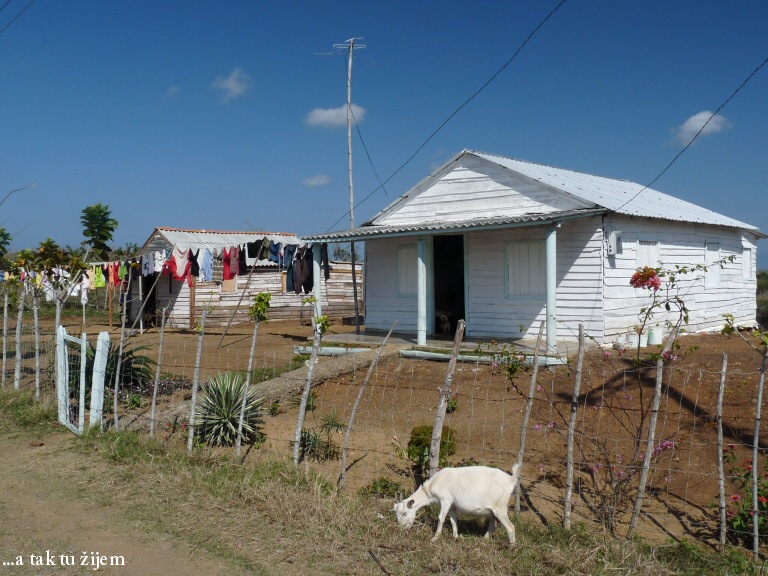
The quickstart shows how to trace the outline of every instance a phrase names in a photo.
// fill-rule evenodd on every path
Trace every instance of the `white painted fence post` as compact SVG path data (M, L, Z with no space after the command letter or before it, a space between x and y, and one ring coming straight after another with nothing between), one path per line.
M65 424L68 419L68 381L65 338L66 330L63 326L59 326L56 335L56 364L58 368L57 373L56 385L58 416L59 423Z
M82 333L81 338L81 352L80 356L81 360L80 369L80 376L79 380L80 384L79 394L78 419L78 433L82 434L84 429L85 415L85 402L87 382L86 370L87 358L87 337L86 333Z
M109 333L105 331L98 334L93 369L92 384L89 427L96 425L102 428L104 393L104 388L106 373L106 369L110 344L110 338Z

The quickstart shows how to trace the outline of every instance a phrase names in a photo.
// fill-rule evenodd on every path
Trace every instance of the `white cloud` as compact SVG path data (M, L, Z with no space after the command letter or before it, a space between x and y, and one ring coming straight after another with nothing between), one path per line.
M247 75L238 67L233 70L228 77L224 78L219 75L211 85L215 88L222 90L222 100L225 104L231 99L245 94L249 89L251 82L251 78Z
M302 185L309 187L318 187L328 185L331 181L330 177L324 174L318 174L313 176L302 179Z
M346 126L347 116L347 106L344 105L338 108L328 109L316 108L310 112L305 121L309 126L320 126L332 128ZM353 116L352 121L358 123L362 121L366 113L365 109L353 103L351 106Z
M178 86L172 86L167 89L165 93L166 97L171 98L175 98L178 94L179 93L181 88Z
M708 111L702 111L690 117L681 125L674 129L674 139L683 144L688 144L695 135L701 130L700 137L725 131L731 128L732 124L724 117L718 114L712 116L712 112Z

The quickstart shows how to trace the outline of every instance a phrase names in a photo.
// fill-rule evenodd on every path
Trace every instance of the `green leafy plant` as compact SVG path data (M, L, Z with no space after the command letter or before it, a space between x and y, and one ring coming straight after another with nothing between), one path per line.
M254 297L253 302L249 309L249 316L255 321L259 322L268 320L268 311L270 307L271 293L265 292L260 292Z
M303 429L301 433L300 446L300 457L303 459L310 459L318 461L323 461L336 460L340 458L340 450L338 445L334 442L333 437L336 434L343 433L348 427L339 420L334 409L331 413L323 416L321 422L321 426L318 428Z
M111 250L107 243L111 241L115 230L118 226L118 222L112 218L109 206L99 203L83 208L81 218L81 223L83 227L83 234L86 238L82 245L89 246L93 254L98 258L103 259L107 259Z
M195 431L199 441L214 445L233 446L236 441L241 408L245 391L245 380L240 372L225 372L211 378L204 386L195 413L196 422ZM244 441L257 443L264 440L262 412L262 400L256 397L255 388L248 391L245 415L242 432Z
M269 410L269 414L274 417L278 416L280 412L280 407L279 400L275 400L271 402Z
M459 399L457 394L453 393L447 400L446 409L446 413L451 413L455 412L458 408L459 403Z
M135 393L130 393L126 396L125 401L126 407L130 410L140 408L142 404L142 395Z
M406 492L400 484L385 477L381 477L359 490L360 494L368 496L373 496L383 498L396 498Z
M736 454L735 446L729 445L723 449L723 459L736 490L729 498L729 503L726 513L727 526L729 539L735 543L751 546L753 534L753 511L752 486L754 469L751 457L740 461ZM768 462L765 462L763 471L758 480L757 514L760 539L763 543L768 541Z
M405 448L396 445L396 451L400 457L405 457L413 463L414 474L418 476L423 475L429 468L429 456L433 430L433 426L419 426L412 429L409 440ZM448 463L448 457L456 453L456 442L457 434L451 427L443 426L440 447L439 466L444 468Z
M154 378L153 366L157 363L147 356L141 353L150 347L142 345L124 349L121 364L121 390L128 394L137 394L148 393L151 383ZM116 376L119 347L110 344L107 354L107 360L105 374L105 405L109 405L107 401L107 394L111 394L111 390ZM96 353L94 345L89 342L86 352L86 380L90 383L92 377ZM70 397L75 398L80 384L80 375L79 370L69 370ZM80 366L80 356L79 351L69 349L70 366ZM86 407L90 407L90 392L91 388L89 384L86 389Z
M511 383L521 371L527 371L529 368L527 363L526 356L522 353L513 345L504 344L499 347L494 340L489 344L479 343L475 351L477 354L491 356L493 359L491 367L492 371L502 370Z
M314 412L317 406L317 403L314 391L310 390L308 397L307 396L306 410L314 414ZM301 399L299 398L293 398L290 403L291 407L296 408L300 407Z

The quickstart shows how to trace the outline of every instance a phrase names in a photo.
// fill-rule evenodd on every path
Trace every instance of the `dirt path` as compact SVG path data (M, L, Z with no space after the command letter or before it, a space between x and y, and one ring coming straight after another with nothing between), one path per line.
M132 576L164 575L168 576L196 574L215 575L249 574L227 560L216 558L169 535L155 533L140 522L131 520L129 503L100 500L89 492L88 485L98 480L97 463L69 450L62 454L57 448L68 440L68 436L49 436L44 439L45 444L1 434L0 453L0 574L15 575L73 575L101 573ZM20 558L23 564L15 565Z

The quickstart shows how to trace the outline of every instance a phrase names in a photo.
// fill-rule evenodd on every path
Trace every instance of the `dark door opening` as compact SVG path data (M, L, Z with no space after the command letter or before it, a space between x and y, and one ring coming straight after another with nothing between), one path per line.
M434 333L443 337L452 337L459 319L465 319L464 294L464 239L462 235L447 235L433 237L433 277L435 312Z

